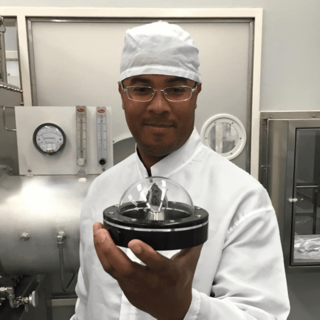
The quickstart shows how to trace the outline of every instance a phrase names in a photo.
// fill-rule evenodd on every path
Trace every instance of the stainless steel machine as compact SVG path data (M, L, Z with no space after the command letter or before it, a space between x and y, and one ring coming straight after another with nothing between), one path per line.
M15 147L12 153L12 145L3 138L0 139L4 150L0 157L0 216L1 220L0 231L1 242L0 251L0 318L7 319L51 319L51 313L46 306L52 302L50 284L47 275L58 274L62 294L67 291L76 278L79 265L79 222L82 202L93 179L99 174L113 165L113 155L111 133L111 108L107 107L74 106L70 107L34 107L8 106L8 102L0 102L3 119L2 130L15 141ZM7 90L6 86L0 90Z

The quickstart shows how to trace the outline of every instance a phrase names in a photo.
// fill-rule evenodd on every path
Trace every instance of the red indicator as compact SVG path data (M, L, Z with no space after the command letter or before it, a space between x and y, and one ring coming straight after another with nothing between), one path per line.
M80 112L84 112L86 110L82 108L80 108L76 111Z
M105 113L105 110L103 109L98 109L98 113L102 113L100 114Z

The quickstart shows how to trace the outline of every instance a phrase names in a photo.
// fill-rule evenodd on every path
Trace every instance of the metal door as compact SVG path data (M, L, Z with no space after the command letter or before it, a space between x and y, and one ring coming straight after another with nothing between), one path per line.
M295 153L295 163L294 178L293 182L294 186L293 208L292 229L291 265L309 266L320 265L320 211L318 199L320 178L319 174L320 158L319 141L320 143L320 128L296 128Z

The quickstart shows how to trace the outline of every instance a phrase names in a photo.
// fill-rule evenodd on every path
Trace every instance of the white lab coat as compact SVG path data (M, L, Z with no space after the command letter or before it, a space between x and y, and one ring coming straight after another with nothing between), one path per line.
M197 319L202 320L286 320L289 312L289 303L279 233L275 214L266 191L258 182L247 173L213 151L201 144L199 134L194 130L191 136L183 146L153 166L151 170L153 176L162 176L170 178L182 185L189 193L195 205L204 208L209 214L209 233L208 240L204 245L198 263L193 283L192 302L185 320ZM101 319L114 320L119 319L123 320L134 319L145 320L154 318L130 305L114 278L105 273L97 257L93 243L92 224L97 221L102 222L104 209L117 203L128 186L140 179L149 175L136 153L101 175L92 184L84 202L80 224L81 241L80 246L80 267L76 289L78 296L75 314L71 320L96 320ZM133 260L134 256L129 249L123 249ZM162 251L167 257L173 253ZM216 297L209 297L212 292Z

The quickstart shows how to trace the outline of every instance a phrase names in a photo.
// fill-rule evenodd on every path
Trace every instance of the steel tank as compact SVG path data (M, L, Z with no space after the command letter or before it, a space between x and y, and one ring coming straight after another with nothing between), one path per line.
M78 271L79 265L79 223L82 203L90 185L96 175L92 175L80 178L76 176L13 176L3 173L0 177L0 238L1 242L0 249L0 274L11 275L28 275L42 273L58 273L61 268L61 252L65 271L74 273ZM60 233L60 250L58 246ZM64 234L63 240L61 234Z

